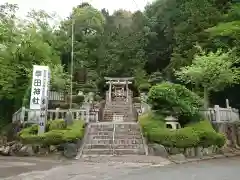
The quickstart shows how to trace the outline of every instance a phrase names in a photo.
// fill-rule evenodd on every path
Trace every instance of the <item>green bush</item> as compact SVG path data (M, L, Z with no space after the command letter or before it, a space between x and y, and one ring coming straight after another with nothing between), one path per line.
M141 98L139 97L134 97L133 99L133 103L141 103Z
M57 145L68 142L74 142L79 139L82 139L84 135L84 122L80 120L75 120L72 125L67 126L62 126L64 121L58 120L56 122L52 121L49 124L49 131L44 133L45 134L39 135L37 134L38 130L38 125L34 125L30 127L24 129L19 133L19 137L21 141L25 144L30 144L51 145Z
M211 123L209 121L205 120L204 121L200 121L199 123L192 124L188 126L192 128L193 128L196 133L197 131L200 140L199 144L203 147L208 147L212 145L215 145L221 147L223 146L225 142L225 138L224 135L220 134L221 133L216 133L216 132L212 127Z
M73 95L72 98L72 102L78 104L82 104L82 103L84 100L84 96L82 95Z
M53 130L48 132L47 132L42 135L43 139L42 137L42 143L40 144L47 145L57 145L61 144L65 142L64 139L64 135L66 132L66 130Z
M140 92L148 92L151 86L151 84L147 83L142 83L144 84L140 84L139 87Z
M221 147L223 146L225 142L225 138L224 136L220 134L215 132L211 125L208 121L202 121L192 124L188 125L187 127L175 130L169 129L166 128L162 117L153 113L149 113L144 115L140 117L140 124L142 127L144 136L146 137L149 142L161 144L167 147L185 148L201 146L202 147L208 147L214 145Z
M98 102L100 102L102 99L103 98L99 95L97 93L94 97L94 100Z
M66 128L66 124L64 120L60 119L58 120L50 121L48 127L48 131L54 130L58 130L65 129Z
M23 129L19 132L20 136L22 134L33 134L33 135L38 133L38 125L36 124L34 124L30 126Z
M196 94L185 87L181 85L168 82L163 82L165 83L158 84L154 86L153 85L148 94L148 103L152 104L152 109L158 111L162 114L167 115L174 115L179 117L181 124L181 120L185 121L187 121L182 124L188 123L188 119L194 119L192 118L198 116L199 112L199 109L202 107L203 103L201 98ZM180 118L183 117L182 119Z
M73 124L68 127L67 126L67 130L64 134L64 141L67 142L72 142L78 139L81 139L84 135L84 131L85 123L82 121L75 121Z

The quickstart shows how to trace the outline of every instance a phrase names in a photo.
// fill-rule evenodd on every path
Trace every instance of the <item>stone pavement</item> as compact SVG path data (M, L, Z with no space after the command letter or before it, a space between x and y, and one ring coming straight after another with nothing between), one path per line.
M79 159L80 161L89 162L93 162L100 163L98 162L105 163L111 163L115 162L120 163L137 163L144 164L152 166L152 165L157 166L163 166L168 165L172 163L171 161L165 158L158 156L154 156L136 155L123 155L119 156L84 156L80 159Z
M63 165L68 163L57 160L53 160L41 158L23 157L22 158L18 157L10 157L0 156L0 179L5 178L3 177L14 176L25 172L29 172L39 170L48 170L58 165Z
M72 163L65 165L57 166L48 170L28 172L20 175L6 178L2 178L2 180L69 180L95 180L99 179L106 180L145 180L147 179L152 180L156 180L160 179L169 180L177 179L184 180L238 180L239 178L240 160L237 156L233 158L217 159L213 160L189 163L180 165L172 164L168 166L162 167L153 167L148 164L144 163L129 163L117 162L103 163L76 161Z
M78 160L69 161L65 160L55 160L35 158L28 158L6 157L0 157L0 178L6 178L12 180L23 180L32 179L30 180L39 179L68 179L75 174L79 174L78 176L88 177L92 177L95 172L97 172L101 174L105 174L109 172L118 172L119 169L126 169L126 173L133 168L146 167L153 166L164 166L172 163L168 160L160 157L142 156L113 156L115 157L107 156L97 156L95 157L82 158Z

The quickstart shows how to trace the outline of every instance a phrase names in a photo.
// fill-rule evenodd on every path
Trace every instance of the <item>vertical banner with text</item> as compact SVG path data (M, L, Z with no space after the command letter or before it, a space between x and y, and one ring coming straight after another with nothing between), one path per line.
M48 66L42 66L34 65L33 68L32 86L31 93L30 105L30 109L40 112L40 116L38 116L38 122L39 128L38 133L40 134L45 132L45 127L47 118L48 94L50 79L50 71Z

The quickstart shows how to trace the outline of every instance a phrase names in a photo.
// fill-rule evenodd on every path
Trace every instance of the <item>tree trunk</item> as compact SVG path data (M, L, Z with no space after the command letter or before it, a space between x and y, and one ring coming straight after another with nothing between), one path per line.
M206 108L207 109L209 105L209 93L208 89L204 87L204 108Z

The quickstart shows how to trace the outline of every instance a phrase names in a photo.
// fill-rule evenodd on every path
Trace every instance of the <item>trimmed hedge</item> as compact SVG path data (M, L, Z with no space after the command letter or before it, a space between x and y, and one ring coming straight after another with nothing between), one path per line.
M218 133L214 130L209 122L204 120L193 124L191 124L183 128L176 130L169 129L165 127L165 123L164 122L163 117L149 113L151 114L146 114L140 117L140 123L142 127L144 135L147 139L148 141L152 143L156 143L164 145L166 147L186 148L202 146L203 147L208 147L214 145L221 147L224 145L225 141L225 137L221 134Z
M48 123L47 127L49 131L54 130L59 130L66 129L66 124L64 120L60 119L61 120L56 120L52 121L49 123Z
M38 129L38 125L33 125L27 128L25 128L21 131L18 134L21 141L25 144L31 144L50 145L59 145L63 143L70 142L74 142L79 139L82 139L84 135L84 127L85 123L83 121L79 120L75 120L72 125L68 126L66 126L64 120L55 120L48 123L46 129L48 129L48 131L41 135L37 135Z

